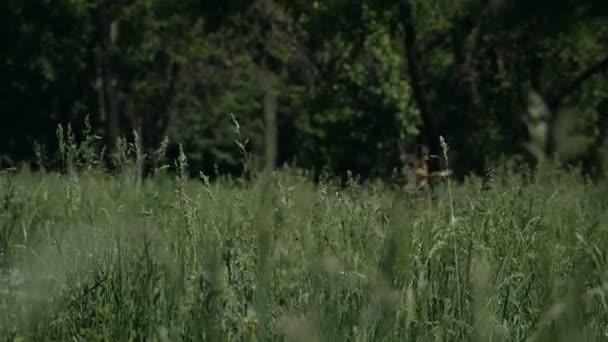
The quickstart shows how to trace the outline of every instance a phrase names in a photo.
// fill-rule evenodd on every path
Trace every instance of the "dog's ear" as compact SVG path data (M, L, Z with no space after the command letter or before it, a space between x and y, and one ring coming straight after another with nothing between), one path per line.
M430 156L430 151L427 145L419 144L417 145L416 146L416 157L421 160L428 160Z

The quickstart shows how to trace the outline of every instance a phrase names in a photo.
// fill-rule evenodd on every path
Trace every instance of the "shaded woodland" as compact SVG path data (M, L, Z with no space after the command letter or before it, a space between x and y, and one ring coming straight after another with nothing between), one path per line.
M84 0L35 1L5 0L0 5L0 31L4 44L0 51L0 165L6 167L36 159L36 151L51 154L57 149L57 126L69 124L75 132L81 132L87 115L99 144L111 150L120 136L132 141L136 132L139 149L152 156L165 139L173 152L181 142L191 168L210 174L242 172L242 153L234 140L242 141L255 169L274 168L287 164L316 171L326 170L339 175L351 171L364 177L387 177L399 166L401 153L415 144L425 143L437 155L440 134L450 145L450 165L457 175L481 173L507 157L535 163L548 158L583 167L587 172L600 177L608 165L608 73L608 2L599 0L510 1L500 0L303 1L263 0L250 1ZM234 117L239 123L239 132L235 132Z

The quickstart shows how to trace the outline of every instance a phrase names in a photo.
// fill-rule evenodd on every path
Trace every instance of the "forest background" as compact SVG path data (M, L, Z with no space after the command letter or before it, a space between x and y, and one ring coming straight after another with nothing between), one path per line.
M31 1L5 0L0 5L0 32L4 43L0 51L0 114L0 167L12 167L23 161L53 164L42 157L58 150L57 126L69 124L74 132L81 132L87 115L99 144L112 148L120 136L132 141L136 132L138 147L150 156L166 140L174 157L181 143L192 170L210 175L242 173L243 163L235 139L244 143L253 168L273 168L288 164L317 172L324 170L339 176L351 171L364 177L389 177L400 164L400 154L418 142L427 144L438 154L440 134L450 144L450 165L458 176L483 172L505 158L539 162L547 157L582 166L590 175L601 176L607 168L608 70L608 2L599 0L486 1L476 0L373 1L227 0L220 2L204 1L130 0L126 1L86 0ZM240 131L236 134L232 115L238 120Z

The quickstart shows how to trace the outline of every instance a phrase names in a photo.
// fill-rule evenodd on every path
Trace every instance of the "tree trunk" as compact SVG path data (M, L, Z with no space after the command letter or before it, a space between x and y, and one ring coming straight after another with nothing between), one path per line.
M418 61L417 42L417 34L413 19L411 0L403 0L402 13L401 19L405 34L404 43L410 79L414 98L420 111L423 125L419 143L428 146L432 155L440 155L439 135L430 108L423 86L423 77L421 68Z
M119 34L119 22L109 14L107 10L108 4L102 0L97 0L97 22L101 31L101 39L99 52L97 60L97 78L96 82L98 105L100 118L106 124L107 142L110 151L113 151L120 133L120 118L118 97L117 90L118 79L115 73L114 68L113 56L115 56L117 49L117 42Z
M112 59L112 56L116 53L117 45L116 47L119 31L119 26L118 21L112 19L109 25L109 36L105 63L106 77L106 100L108 104L108 108L107 112L108 118L108 133L111 145L113 146L119 135L120 128L119 127L119 113L117 92L118 80L114 70Z
M269 71L264 71L265 75L262 75L262 79L264 92L264 99L263 104L265 128L265 168L266 171L272 171L276 168L278 149L277 142L278 138L277 125L277 92L272 81L272 77L269 73Z

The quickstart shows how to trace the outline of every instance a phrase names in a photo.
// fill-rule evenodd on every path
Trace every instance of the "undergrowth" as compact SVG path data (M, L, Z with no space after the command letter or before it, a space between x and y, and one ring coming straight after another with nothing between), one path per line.
M495 170L489 183L473 177L449 188L441 183L434 190L432 207L422 194L398 190L378 182L363 185L353 181L344 186L328 180L313 183L304 172L292 169L254 175L246 182L187 178L187 161L182 153L172 175L160 164L148 178L139 177L143 156L136 146L123 141L114 159L120 167L112 174L102 171L99 153L91 142L85 150L61 133L62 172L9 170L0 173L0 340L185 341L606 341L608 336L606 247L608 243L608 185L588 183L574 171L540 170L534 175L506 166Z

